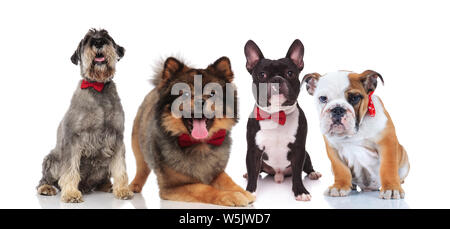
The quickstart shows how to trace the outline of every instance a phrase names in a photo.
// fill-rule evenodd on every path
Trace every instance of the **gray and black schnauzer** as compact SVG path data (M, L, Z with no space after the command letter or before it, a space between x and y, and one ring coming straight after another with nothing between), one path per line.
M74 203L82 202L82 194L95 190L108 192L112 190L115 196L120 199L129 199L134 195L129 189L125 161L125 148L123 140L124 126L124 112L114 83L112 79L115 72L115 65L124 55L124 48L116 44L106 30L91 29L80 42L77 49L70 60L76 65L80 64L81 73L82 77L72 98L69 109L58 127L56 147L45 158L43 164L43 176L37 188L39 195L57 195L55 187L61 190L61 201ZM114 180L114 185L111 184L111 176Z

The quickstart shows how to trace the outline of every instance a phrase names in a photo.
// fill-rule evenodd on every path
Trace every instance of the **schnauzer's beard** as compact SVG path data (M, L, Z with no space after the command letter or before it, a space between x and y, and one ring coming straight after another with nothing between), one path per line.
M115 73L115 65L118 58L114 48L110 45L106 45L99 49L95 47L91 47L85 48L81 57L81 66L82 76L86 78L91 81L102 82L106 82L110 81L113 77ZM104 59L103 63L96 63L95 60L98 54L103 55Z

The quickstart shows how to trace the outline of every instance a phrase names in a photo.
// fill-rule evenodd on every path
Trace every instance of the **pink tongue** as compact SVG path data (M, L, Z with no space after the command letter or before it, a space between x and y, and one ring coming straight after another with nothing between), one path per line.
M98 62L103 62L105 59L105 57L98 57L100 58L95 58L95 61Z
M208 131L206 127L206 120L204 119L198 120L200 119L194 119L193 122L193 128L191 134L192 137L198 140L202 140L208 137Z

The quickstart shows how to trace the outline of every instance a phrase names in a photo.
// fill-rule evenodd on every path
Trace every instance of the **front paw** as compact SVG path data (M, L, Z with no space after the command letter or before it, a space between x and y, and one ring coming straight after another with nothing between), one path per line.
M132 191L126 186L124 187L113 189L113 193L116 198L118 199L125 200L132 199L132 198L134 195L133 191Z
M248 200L250 204L254 202L255 202L256 198L256 195L253 193L251 193L247 191L241 191L241 193L245 195Z
M309 194L308 194L302 193L304 194L297 195L296 198L297 201L310 201L312 196Z
M39 195L52 196L57 194L57 190L52 186L47 184L43 184L45 185L40 186L37 191Z
M304 187L300 187L298 188L293 188L294 196L295 194L295 199L298 201L309 201L311 200L311 196L309 192Z
M403 199L405 195L405 193L403 189L399 186L395 187L386 187L388 188L382 187L380 190L379 198L384 199Z
M80 191L78 190L73 190L69 191L62 191L61 200L62 202L69 203L79 203L83 202L82 195Z
M235 207L236 206L245 207L243 206L248 206L251 202L251 201L247 196L247 195L241 192L227 191L221 191L212 203L218 205Z
M329 187L328 187L324 194L333 197L343 197L348 196L348 195L351 191L351 187L348 185L339 185L335 184Z

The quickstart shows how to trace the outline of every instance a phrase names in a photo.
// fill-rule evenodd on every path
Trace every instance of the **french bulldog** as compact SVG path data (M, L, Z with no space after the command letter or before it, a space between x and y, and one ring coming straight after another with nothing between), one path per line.
M309 201L311 196L304 186L302 179L302 171L307 172L309 179L319 179L321 174L314 171L309 154L305 151L305 145L307 133L307 120L297 101L301 86L299 75L304 66L303 58L304 52L304 47L301 41L297 39L291 45L285 57L277 60L266 59L254 41L250 40L245 44L246 67L253 80L253 92L256 102L253 113L248 119L247 128L247 154L246 158L247 172L245 176L248 180L247 191L254 193L257 187L258 176L262 172L272 175L277 183L281 183L285 176L292 176L293 184L292 189L297 201Z
M395 199L404 198L405 193L401 186L409 171L410 167L407 154L403 146L399 144L392 119L386 110L380 98L373 94L377 86L378 78L384 83L382 76L376 72L369 69L360 74L346 71L329 73L322 76L318 73L306 74L302 81L306 86L308 93L314 97L320 120L320 129L324 137L327 153L330 160L335 179L334 184L327 189L325 194L332 196L347 196L357 185L364 191L380 191L380 198L387 199Z

